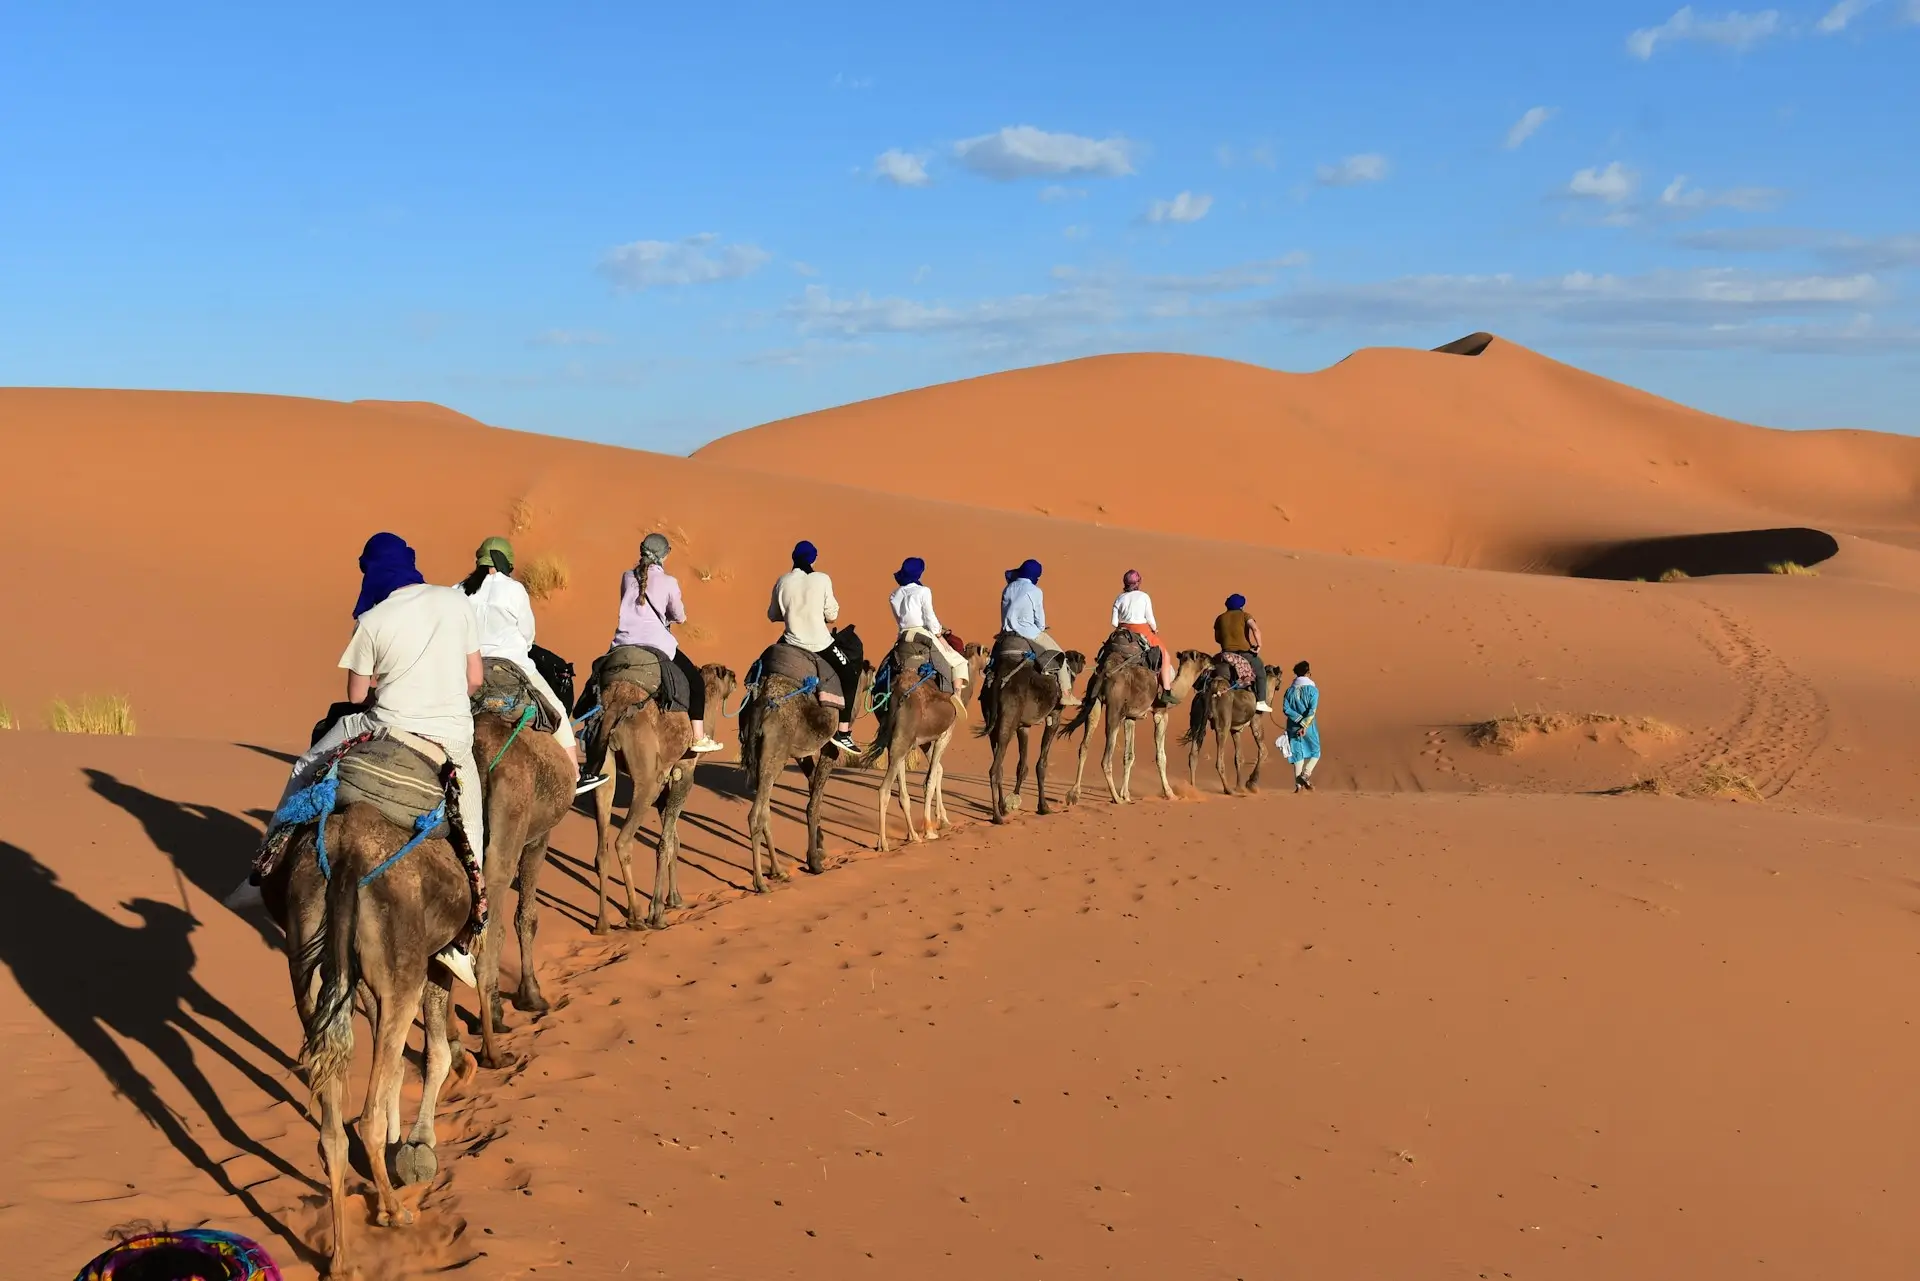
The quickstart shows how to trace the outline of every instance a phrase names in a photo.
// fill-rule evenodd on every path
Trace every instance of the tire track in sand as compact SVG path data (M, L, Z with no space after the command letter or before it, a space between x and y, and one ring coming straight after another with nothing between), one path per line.
M1781 794L1827 736L1828 706L1818 691L1725 609L1702 602L1708 620L1699 637L1719 665L1734 679L1741 691L1741 707L1731 723L1705 736L1675 764L1675 773L1683 777L1698 775L1712 765L1748 778L1764 799Z

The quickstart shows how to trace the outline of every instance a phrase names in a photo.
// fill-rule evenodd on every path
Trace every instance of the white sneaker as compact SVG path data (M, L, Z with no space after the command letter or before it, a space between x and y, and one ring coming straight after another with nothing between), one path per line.
M706 754L722 750L723 745L708 736L691 744L687 750L691 754Z
M1261 700L1255 704L1255 711L1259 714L1270 714L1273 710L1270 704Z
M456 978L470 987L478 989L477 978L472 957L465 949L449 946L436 954L436 959Z

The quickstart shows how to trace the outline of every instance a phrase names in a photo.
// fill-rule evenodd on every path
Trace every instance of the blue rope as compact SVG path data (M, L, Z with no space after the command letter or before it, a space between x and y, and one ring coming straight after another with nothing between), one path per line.
M330 877L330 872L324 844L325 820L337 804L337 762L316 782L287 798L274 813L268 825L269 832L282 827L317 823L316 852L323 877Z
M446 819L446 804L444 800L433 811L416 817L414 824L414 834L404 845L361 878L358 884L363 888L375 880L427 839L429 834Z
M802 694L815 694L821 686L818 677L810 675L806 678L794 689L778 698L769 700L769 707L777 707L792 698Z
M901 693L900 697L904 699L929 680L937 677L937 671L933 663L929 660L923 662L917 673L919 679Z

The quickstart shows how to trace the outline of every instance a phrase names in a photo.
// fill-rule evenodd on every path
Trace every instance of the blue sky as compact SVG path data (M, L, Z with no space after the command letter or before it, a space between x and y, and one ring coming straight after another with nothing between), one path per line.
M1486 3L871 6L24 4L0 10L0 383L184 388L438 400L502 425L674 451L766 419L956 377L1107 350L1181 349L1304 371L1367 344L1433 345L1479 327L1710 410L1775 425L1920 429L1920 0L1848 0L1782 9L1491 0Z

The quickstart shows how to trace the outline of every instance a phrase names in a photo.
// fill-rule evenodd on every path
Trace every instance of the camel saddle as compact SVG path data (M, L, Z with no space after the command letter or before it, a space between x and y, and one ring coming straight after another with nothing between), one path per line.
M1255 672L1252 662L1245 653L1224 650L1215 657L1215 672L1228 674L1231 689L1237 690L1252 689L1255 683Z
M816 695L824 706L845 707L846 695L837 672L821 655L782 641L776 641L765 650L749 670L747 684L756 688L765 677L777 676L799 683L811 677L819 682Z
M687 711L691 708L691 694L685 674L662 652L645 646L623 645L615 647L594 664L594 672L603 700L608 685L615 681L624 681L639 686L664 712Z
M472 697L472 710L475 715L490 713L516 722L528 707L534 708L535 717L530 726L535 732L549 733L558 727L558 714L541 699L524 671L508 658L488 657L483 660L483 684Z
M956 692L951 674L940 660L928 640L916 638L898 640L874 678L876 688L898 685L897 693L903 693L917 686L922 679L932 679L942 694L951 696Z
M401 731L391 730L350 747L336 764L338 784L336 809L359 801L375 806L388 821L411 833L418 818L431 813L447 799L443 774L447 760L445 752L429 740ZM431 834L445 835L445 819Z
M1141 666L1158 673L1161 663L1158 649L1149 645L1143 635L1126 628L1116 628L1105 641L1095 660L1094 669L1098 672L1107 670L1110 659L1113 667Z
M1036 649L1031 641L1013 632L1002 632L996 635L987 672L1003 680L1025 662L1033 662L1043 674L1055 674L1065 653Z

